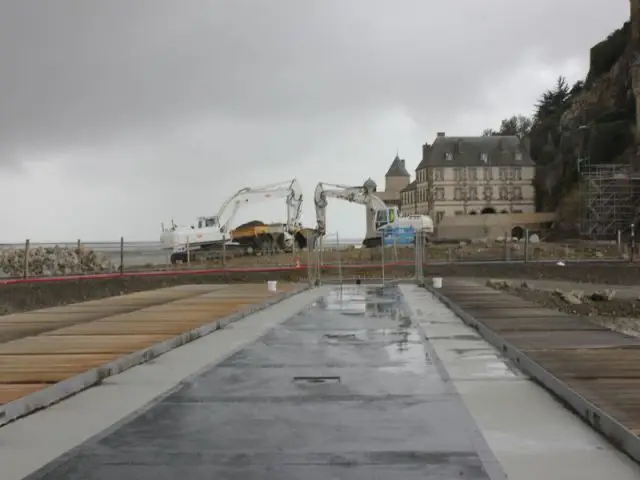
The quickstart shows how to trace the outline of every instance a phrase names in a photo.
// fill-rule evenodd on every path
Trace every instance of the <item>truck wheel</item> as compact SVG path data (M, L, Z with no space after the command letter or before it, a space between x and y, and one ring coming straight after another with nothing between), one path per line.
M363 241L363 247L366 248L373 248L378 247L382 245L382 239L379 237L371 237L373 238L368 238Z
M186 253L176 252L177 253L172 253L170 259L171 264L174 265L178 263L178 262L182 262L183 263L187 261L187 257Z

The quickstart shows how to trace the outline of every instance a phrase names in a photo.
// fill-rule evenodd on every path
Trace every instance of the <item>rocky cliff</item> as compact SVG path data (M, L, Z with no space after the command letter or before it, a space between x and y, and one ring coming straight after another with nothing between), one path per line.
M610 163L634 165L640 169L637 159L636 148L638 135L637 104L640 97L640 66L637 58L640 45L640 0L630 0L630 20L590 50L590 69L585 80L574 85L557 107L537 117L531 130L531 148L533 157L537 160L539 169L536 181L538 208L544 210L558 210L571 218L577 210L566 204L579 201L576 190L581 178L579 171L589 164ZM575 219L566 217L567 223L575 223Z

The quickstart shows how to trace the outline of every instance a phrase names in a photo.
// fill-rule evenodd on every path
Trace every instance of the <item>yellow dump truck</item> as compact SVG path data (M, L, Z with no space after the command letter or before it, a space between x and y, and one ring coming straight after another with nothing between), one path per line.
M307 234L310 229L300 229L292 235L286 232L286 224L266 224L260 221L250 221L232 230L230 235L232 242L238 244L245 254L250 255L257 255L282 251L291 251L294 247L299 249L307 247Z

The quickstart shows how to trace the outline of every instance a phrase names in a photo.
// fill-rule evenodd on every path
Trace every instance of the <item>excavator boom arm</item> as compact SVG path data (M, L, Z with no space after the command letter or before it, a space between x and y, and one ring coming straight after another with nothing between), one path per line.
M288 181L253 188L249 186L239 190L226 201L219 210L215 217L222 233L226 234L237 213L241 206L258 199L285 198L287 206L287 230L293 230L299 223L302 210L302 192L299 182L295 178Z
M373 212L380 210L386 210L388 207L380 198L376 196L374 191L370 189L365 185L361 186L351 186L335 184L331 184L320 182L316 187L314 197L314 201L316 213L316 231L319 236L326 234L326 210L328 203L328 198L335 198L358 204L365 206Z

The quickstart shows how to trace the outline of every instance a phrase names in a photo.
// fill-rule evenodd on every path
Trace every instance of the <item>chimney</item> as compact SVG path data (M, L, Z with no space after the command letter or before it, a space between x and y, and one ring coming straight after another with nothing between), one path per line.
M427 143L426 142L423 146L422 156L422 160L428 158L430 151L431 146Z
M405 160L403 159L401 159L400 162L401 167L404 168L405 168Z
M526 153L529 155L530 155L530 137L526 136L522 138L522 144Z
M437 132L437 137L445 137L445 132Z

